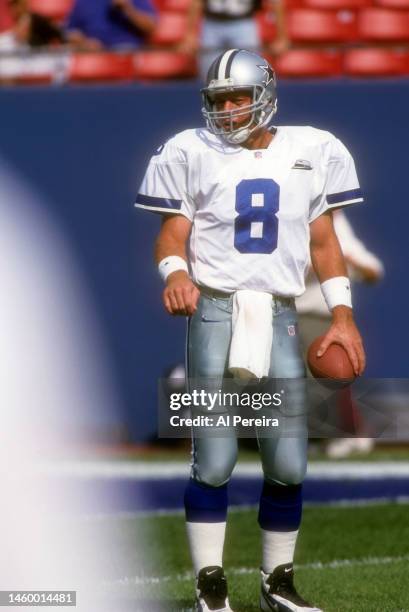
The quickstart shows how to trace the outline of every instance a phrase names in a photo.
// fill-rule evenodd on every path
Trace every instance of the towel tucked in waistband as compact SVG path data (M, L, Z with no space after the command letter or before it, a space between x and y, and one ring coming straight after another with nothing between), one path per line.
M273 297L271 293L249 290L240 290L235 292L233 299L232 330L232 337L229 356L229 371L237 378L246 380L266 378L269 374L273 336Z

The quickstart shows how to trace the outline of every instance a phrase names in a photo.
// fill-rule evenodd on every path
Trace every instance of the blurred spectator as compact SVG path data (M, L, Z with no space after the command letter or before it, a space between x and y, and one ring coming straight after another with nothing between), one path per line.
M262 0L225 0L221 2L217 0L191 0L188 17L188 23L186 36L179 49L189 53L195 53L198 49L198 42L202 51L200 57L200 70L202 78L205 79L209 66L222 50L233 48L245 48L251 50L259 50L261 45L256 18L256 14L262 7ZM271 42L267 50L275 54L281 53L287 49L289 45L286 30L284 14L283 0L265 0L263 7L274 14L277 30L277 35L275 40ZM203 20L200 41L196 38L202 16Z
M57 45L64 42L64 37L61 29L48 18L30 11L27 0L7 0L7 4L12 21L11 27L0 35L0 51L16 51L33 47L39 47L51 45Z
M137 48L143 45L147 36L151 34L155 26L155 10L150 0L76 0L75 4L66 24L67 38L70 43L77 45L83 45L89 49L91 43L96 48Z
M12 84L18 82L64 82L68 64L68 57L64 45L65 39L63 31L49 19L30 11L28 0L7 0L8 7L12 20L11 27L0 34L0 84ZM58 48L58 54L54 51Z
M363 243L356 236L344 212L340 209L333 212L334 227L344 255L351 281L361 282L371 284L378 282L384 274L383 264L374 254L367 250ZM315 274L311 268L307 277L306 286L306 292L296 300L299 322L301 342L305 353L313 340L326 332L330 324L331 317L321 291L320 284ZM340 458L348 455L353 452L367 453L373 448L373 440L368 437L357 437L367 435L364 422L354 402L350 389L346 388L339 395L339 400L337 408L341 428L343 432L350 432L358 436L353 438L337 438L329 442L326 449L327 455L332 458Z

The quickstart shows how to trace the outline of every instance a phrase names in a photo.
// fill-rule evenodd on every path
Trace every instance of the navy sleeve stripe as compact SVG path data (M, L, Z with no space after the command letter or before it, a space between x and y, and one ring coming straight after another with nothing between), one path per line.
M362 189L358 188L350 190L327 195L327 201L329 205L337 204L344 202L348 200L362 199L363 197Z
M173 210L181 210L182 200L167 198L157 197L140 194L138 194L136 198L136 203L146 206L151 207L161 208Z

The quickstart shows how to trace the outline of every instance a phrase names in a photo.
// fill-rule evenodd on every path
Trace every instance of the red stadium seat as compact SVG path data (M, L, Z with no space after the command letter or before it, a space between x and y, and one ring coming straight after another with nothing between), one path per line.
M304 0L283 0L283 4L286 11L288 11L295 8L303 8L304 6Z
M74 0L29 0L30 10L37 13L48 17L54 20L58 21L62 21L68 14L71 10L74 2Z
M380 8L368 8L361 11L358 17L358 31L361 39L369 41L387 42L400 41L409 42L409 13L400 11L391 10Z
M352 41L357 38L356 17L354 13L349 11L323 11L311 9L295 9L288 14L288 31L291 40L295 42L328 43L332 42L334 43Z
M139 52L134 55L133 60L134 75L137 79L144 80L160 80L172 78L186 78L196 76L197 70L196 62L195 58L187 54L169 51L148 51L144 52Z
M263 45L264 44L268 44L275 39L277 30L276 26L276 22L274 16L271 12L263 11L257 14L256 19L258 29L259 37Z
M305 7L318 9L329 10L337 10L348 9L352 10L361 8L373 5L372 0L304 0Z
M409 74L409 53L379 48L362 48L360 49L353 49L346 52L344 58L344 70L347 75L361 77L396 76Z
M376 4L380 6L385 8L398 9L409 10L409 0L376 0Z
M316 50L300 49L296 50L291 50L283 54L274 62L274 66L279 76L286 77L322 77L339 76L342 72L342 58L341 54L337 52Z
M69 81L105 81L128 80L133 78L133 70L132 55L121 55L113 53L86 53L82 54L76 54L72 56L69 71Z
M0 33L7 30L11 28L13 21L8 7L6 3L0 2Z
M150 40L151 44L162 45L169 45L176 44L182 41L186 33L187 27L187 16L184 14L173 12L163 12L159 14L159 18L156 27Z

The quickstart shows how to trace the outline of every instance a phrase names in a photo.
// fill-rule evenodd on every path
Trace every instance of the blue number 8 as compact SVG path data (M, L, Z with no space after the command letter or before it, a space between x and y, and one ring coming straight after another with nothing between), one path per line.
M273 179L244 179L236 186L236 201L235 208L238 213L234 226L234 246L241 253L257 253L270 254L277 248L278 234L278 219L276 215L279 209L279 203L280 187Z

